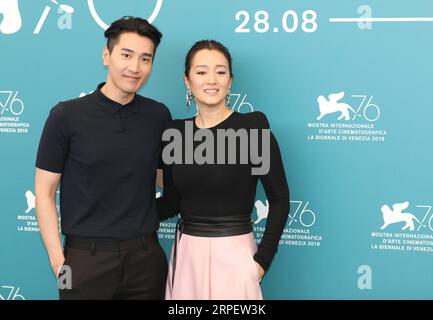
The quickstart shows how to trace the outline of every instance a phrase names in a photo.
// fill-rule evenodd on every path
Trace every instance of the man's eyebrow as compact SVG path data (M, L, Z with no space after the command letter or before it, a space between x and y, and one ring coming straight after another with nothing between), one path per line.
M125 51L131 53L135 53L135 51L131 49L127 48L123 48L120 50ZM142 55L145 56L152 57L154 56L150 53L143 53Z

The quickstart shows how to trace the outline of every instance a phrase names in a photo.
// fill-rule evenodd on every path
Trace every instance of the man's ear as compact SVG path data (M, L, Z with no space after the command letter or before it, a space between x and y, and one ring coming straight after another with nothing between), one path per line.
M105 46L103 49L103 64L106 68L107 66L108 68L109 60L110 53L107 47Z

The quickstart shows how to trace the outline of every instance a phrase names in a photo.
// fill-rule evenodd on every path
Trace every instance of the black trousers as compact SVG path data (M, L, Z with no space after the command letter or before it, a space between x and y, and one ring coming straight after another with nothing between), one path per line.
M168 269L166 256L157 239L156 233L137 239L122 241L95 241L90 239L66 238L65 243L65 265L69 267L71 272L71 288L59 289L60 300L91 299L103 300L122 299L164 299L165 293L165 286Z

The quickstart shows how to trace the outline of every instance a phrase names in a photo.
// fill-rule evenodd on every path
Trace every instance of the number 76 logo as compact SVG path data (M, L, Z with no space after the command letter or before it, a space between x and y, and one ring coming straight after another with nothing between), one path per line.
M310 227L314 225L316 221L316 214L311 210L307 208L309 205L309 201L291 200L290 203L290 213L288 217L288 225L291 226L297 222L299 222L302 226L306 227ZM261 200L257 200L255 203L257 214L257 218L254 224L257 224L264 219L268 219L267 218L269 211L269 203L267 199L264 204Z
M17 115L17 116L23 113L24 109L24 104L22 100L17 98L17 96L19 92L17 90L16 92L10 91L0 91L0 96L1 98L1 94L7 94L7 98L4 104L0 98L0 114L3 115L5 111L10 111L13 115Z
M0 290L1 293L6 292L7 295L4 295L0 294L0 300L26 300L24 296L20 294L19 293L20 287L10 286L2 286L1 285Z

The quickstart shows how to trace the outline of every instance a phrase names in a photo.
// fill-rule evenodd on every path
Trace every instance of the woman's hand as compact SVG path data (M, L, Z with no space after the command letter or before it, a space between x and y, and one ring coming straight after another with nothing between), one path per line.
M263 276L264 276L265 271L264 270L256 261L255 265L256 263L256 267L258 272L259 277L259 281L261 281Z

